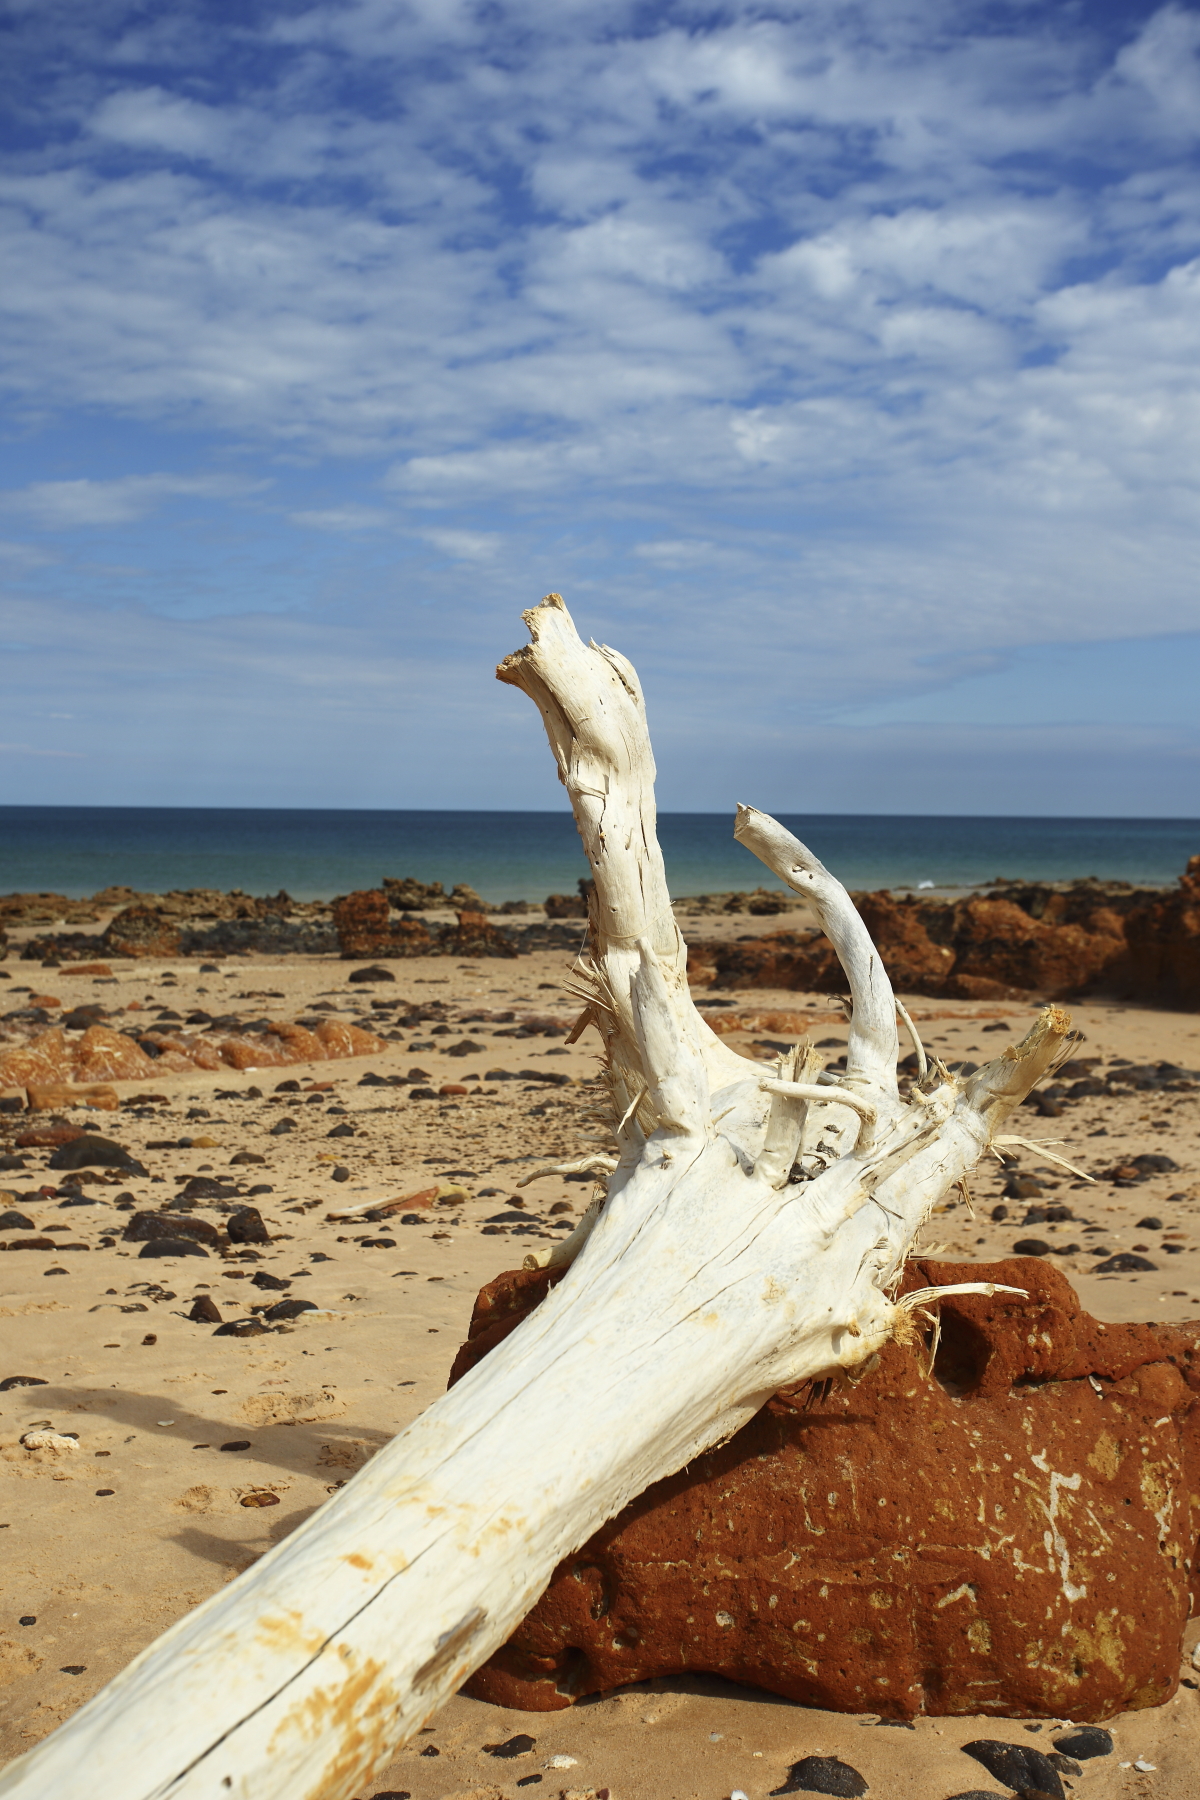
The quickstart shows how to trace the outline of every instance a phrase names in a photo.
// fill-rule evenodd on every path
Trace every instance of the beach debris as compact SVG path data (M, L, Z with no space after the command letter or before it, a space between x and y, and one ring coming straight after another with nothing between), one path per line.
M67 1433L60 1433L49 1427L28 1429L18 1440L24 1448L31 1451L50 1451L56 1453L71 1453L79 1451L81 1447L77 1434Z

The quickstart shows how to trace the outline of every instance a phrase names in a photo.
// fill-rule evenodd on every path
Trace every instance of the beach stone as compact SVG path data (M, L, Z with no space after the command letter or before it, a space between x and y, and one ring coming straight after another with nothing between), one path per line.
M207 1176L197 1175L188 1179L175 1196L175 1204L199 1201L226 1200L237 1200L237 1189L222 1180ZM193 1147L203 1147L203 1140L194 1139Z
M1115 1746L1110 1732L1098 1725L1081 1725L1067 1730L1052 1740L1056 1750L1064 1755L1081 1761L1096 1757L1111 1755Z
M264 1325L256 1318L226 1322L220 1325L212 1335L228 1336L246 1338L269 1334L270 1327Z
M265 1163L267 1157L259 1155L257 1150L239 1150L236 1156L231 1156L229 1160L230 1169L249 1169L252 1164Z
M243 1206L229 1215L226 1225L229 1241L234 1244L269 1244L271 1240L265 1223L256 1207Z
M850 1765L835 1757L820 1755L808 1755L792 1765L783 1783L769 1792L773 1795L785 1795L802 1792L844 1797L848 1800L856 1800L868 1792L868 1784L859 1772Z
M165 1257L196 1256L207 1257L209 1253L204 1247L193 1239L180 1237L158 1237L145 1243L139 1253L139 1259Z
M1053 1247L1045 1241L1035 1238L1023 1238L1015 1242L1013 1246L1013 1253L1017 1256L1031 1256L1040 1257L1050 1254Z
M207 1220L180 1216L176 1212L165 1213L137 1211L131 1215L122 1234L124 1241L147 1242L159 1239L187 1237L215 1248L219 1245L220 1237L217 1227Z
M314 1302L298 1299L286 1299L271 1306L263 1316L274 1322L285 1322L293 1319L306 1312L319 1310Z
M1064 1274L1039 1257L960 1265L916 1258L905 1271L905 1289L982 1280L1026 1289L1026 1294L947 1296L931 1380L915 1347L891 1342L855 1384L781 1391L733 1438L647 1490L562 1563L532 1611L466 1687L477 1698L530 1711L553 1710L633 1682L702 1671L763 1688L805 1706L903 1719L922 1713L1097 1720L1168 1701L1176 1688L1200 1505L1200 1441L1190 1415L1200 1387L1200 1325L1102 1324L1085 1313ZM458 1380L528 1315L565 1271L524 1269L502 1275L482 1289L450 1379Z
M135 904L125 908L113 918L100 940L108 953L121 957L134 958L175 958L181 953L181 937L178 925L156 909L142 904Z
M255 1272L251 1279L253 1285L263 1290L284 1291L290 1286L290 1280L286 1278L280 1278L262 1270Z
M963 1753L978 1761L994 1778L1010 1788L1018 1790L1034 1789L1052 1796L1054 1800L1066 1800L1060 1776L1044 1752L1031 1745L1007 1743L1001 1740L981 1739L961 1745Z
M83 1134L61 1145L49 1160L47 1167L57 1171L74 1171L91 1167L104 1167L117 1168L129 1173L145 1176L147 1171L142 1164L136 1161L125 1147L109 1139L89 1134Z
M370 966L354 970L346 977L350 983L395 983L396 978L394 973L386 967L376 964Z
M1094 1266L1091 1272L1095 1274L1145 1272L1155 1272L1157 1266L1144 1256L1130 1252L1119 1252Z
M0 1230L35 1230L34 1222L24 1214L14 1209L7 1209L0 1217Z
M31 1376L14 1375L6 1378L0 1382L0 1392L7 1392L20 1388L48 1385L45 1379Z
M201 1295L196 1298L187 1316L190 1321L194 1322L216 1324L222 1323L222 1314L213 1299L207 1295Z

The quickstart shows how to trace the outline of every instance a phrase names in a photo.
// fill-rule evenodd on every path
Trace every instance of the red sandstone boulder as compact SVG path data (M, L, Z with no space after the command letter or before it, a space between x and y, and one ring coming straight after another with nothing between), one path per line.
M332 917L343 959L363 959L388 954L390 949L389 904L387 895L379 890L364 890L336 899L332 906Z
M909 1286L991 1277L1024 1287L1029 1296L962 1297L941 1303L941 1339L931 1377L918 1350L892 1344L858 1384L780 1394L731 1441L645 1493L559 1567L547 1591L510 1640L467 1684L476 1697L533 1711L564 1708L580 1696L683 1670L709 1671L822 1708L891 1715L976 1713L1097 1719L1168 1700L1175 1688L1200 1511L1200 1438L1192 1415L1200 1380L1200 1327L1106 1326L1085 1315L1065 1278L1034 1258L989 1265L912 1264ZM523 1272L502 1276L482 1291L453 1380L518 1324L561 1273Z
M181 941L178 925L153 908L143 905L131 905L115 916L98 942L107 954L131 958L172 958L180 955Z

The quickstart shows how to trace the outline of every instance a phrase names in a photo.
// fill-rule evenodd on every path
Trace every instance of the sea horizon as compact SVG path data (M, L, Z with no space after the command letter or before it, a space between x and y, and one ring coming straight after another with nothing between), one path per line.
M570 893L589 872L571 812L464 809L361 809L16 806L0 806L0 891L55 892L78 899L117 884L152 893L199 887L264 895L284 890L297 900L326 899L397 876L473 886L486 901L542 900L550 893ZM1173 885L1191 855L1200 852L1200 819L781 813L777 815L849 888L972 888L997 879L1064 881L1092 876L1147 886ZM782 885L733 838L734 814L660 812L658 827L672 897Z

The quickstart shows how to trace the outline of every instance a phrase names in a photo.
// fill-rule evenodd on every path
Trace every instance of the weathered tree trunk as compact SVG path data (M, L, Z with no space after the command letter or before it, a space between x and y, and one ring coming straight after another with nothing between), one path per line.
M60 1800L147 1800L152 1797L338 1800L355 1794L509 1634L541 1592L558 1562L640 1491L738 1429L780 1386L865 1362L907 1318L888 1293L932 1204L975 1163L1003 1119L1061 1054L1070 1020L1050 1008L1023 1043L964 1081L937 1067L905 1100L898 1095L896 1004L876 952L843 887L769 817L741 807L736 836L814 907L839 954L853 998L846 1072L832 1078L806 1045L768 1071L725 1048L694 1011L655 832L652 759L638 679L622 656L580 641L559 596L525 614L534 641L498 670L539 704L596 881L590 943L575 976L605 1045L609 1107L619 1158L591 1233L577 1232L570 1272L524 1324L285 1542L158 1640L64 1726L0 1777L0 1793Z

